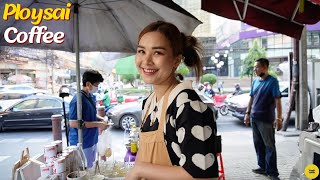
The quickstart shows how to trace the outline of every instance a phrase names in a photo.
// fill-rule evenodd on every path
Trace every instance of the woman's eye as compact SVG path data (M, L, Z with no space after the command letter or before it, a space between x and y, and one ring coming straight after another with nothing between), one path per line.
M138 48L137 53L144 53L144 50L139 49Z
M164 53L157 51L153 54L158 55L162 55Z

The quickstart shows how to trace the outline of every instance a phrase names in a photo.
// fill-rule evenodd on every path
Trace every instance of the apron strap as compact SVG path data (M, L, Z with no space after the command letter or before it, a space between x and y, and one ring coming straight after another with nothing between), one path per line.
M141 128L142 128L146 120L149 113L152 100L154 98L155 94L155 92L153 92L147 99L144 106L144 110L142 115L143 119L142 118Z
M167 108L168 100L170 93L174 86L171 86L169 90L168 89L163 98L163 100L162 109L160 118L159 123L158 131L163 132L164 126L164 125L166 122L166 116Z

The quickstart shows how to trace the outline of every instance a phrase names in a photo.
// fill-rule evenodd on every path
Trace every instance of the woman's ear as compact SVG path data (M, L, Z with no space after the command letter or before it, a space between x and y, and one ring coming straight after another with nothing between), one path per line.
M175 59L174 67L177 68L178 68L178 67L180 64L182 60L183 56L181 55L182 54L178 55Z

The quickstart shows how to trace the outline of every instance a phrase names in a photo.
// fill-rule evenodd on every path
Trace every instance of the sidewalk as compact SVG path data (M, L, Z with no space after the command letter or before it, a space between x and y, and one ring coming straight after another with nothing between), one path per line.
M222 136L222 153L225 170L226 180L265 180L270 179L265 176L254 174L251 170L257 168L257 164L254 146L253 144L252 133L251 128L238 126L238 130L232 131L224 131L224 126L228 125L228 121L225 121L225 115L222 120L222 116L217 120L218 126L218 131ZM298 144L299 136L293 137L285 137L281 135L276 134L276 144L277 152L278 168L280 175L280 179L287 180L289 179L291 171L293 167L297 161L299 156ZM230 120L230 126L234 126L232 125Z

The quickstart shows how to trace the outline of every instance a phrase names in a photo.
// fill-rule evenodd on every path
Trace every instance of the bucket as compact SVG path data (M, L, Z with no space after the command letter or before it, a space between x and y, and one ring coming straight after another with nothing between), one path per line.
M89 180L89 179L86 172L84 171L75 171L67 175L67 180Z

